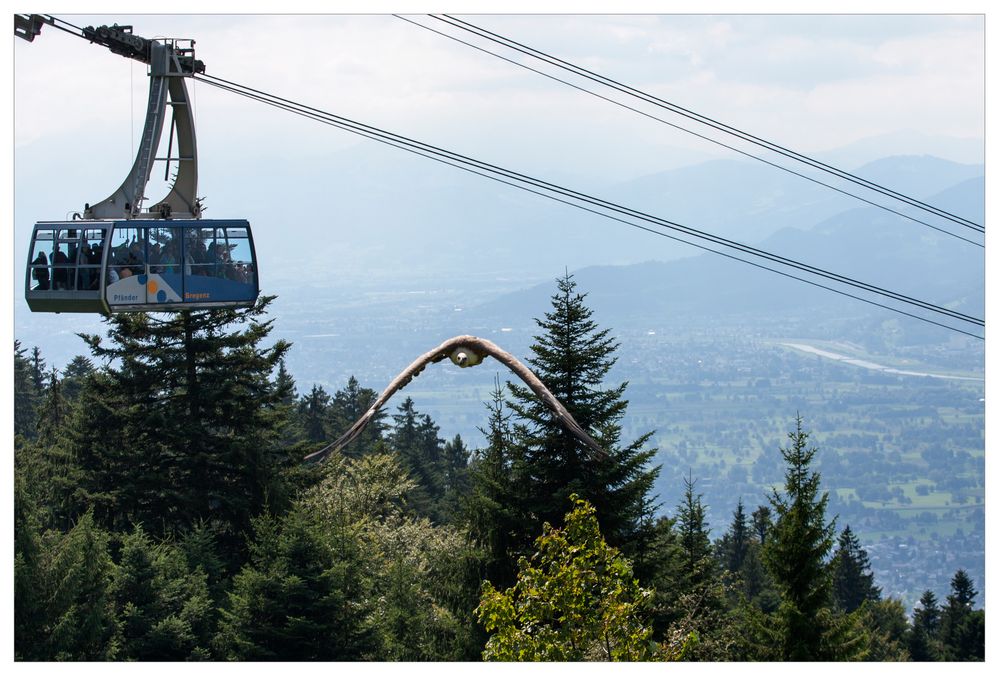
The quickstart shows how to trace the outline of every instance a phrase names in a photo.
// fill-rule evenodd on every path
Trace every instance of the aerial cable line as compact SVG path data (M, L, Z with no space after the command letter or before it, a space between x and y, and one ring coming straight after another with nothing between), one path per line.
M898 192L874 182L855 175L741 130L583 68L467 22L448 15L428 15L432 18L531 57L670 111L687 118L812 167L937 216L980 233L984 233L984 227L972 221ZM918 219L808 177L750 154L650 115L646 115L681 130L802 177L929 227L939 229ZM401 16L396 16L416 25L485 52L509 62L622 106L628 107L600 95L484 49Z
M449 15L440 15L430 15L430 17L497 43L550 64L662 107L701 123L796 160L899 200L983 233L984 227L968 219L955 215L871 181L842 170L800 153L748 133L709 117L695 112L571 63Z
M593 205L597 207L649 222L752 255L867 291L955 319L983 326L983 320L900 294L844 276L713 235L581 193L427 144L395 134L258 90L212 76L195 76L207 83L309 117L379 140L391 141L393 145L413 148L494 174Z
M581 86L501 55L480 46L422 24L400 15L394 16L419 27L495 57L603 100L681 131L730 150L839 193L932 229L983 249L983 244L942 228L910 215L843 189L782 165L664 119Z
M208 83L239 93L245 92L252 93L257 100L265 98L282 103L284 107L299 107L312 115L327 118L349 129L361 129L369 133L435 154L519 181L603 208L676 230L785 265L887 297L967 322L983 325L983 320L900 294L835 273L685 226L678 223L647 214L515 172L380 129L235 83L211 76L200 77Z
M982 340L982 336L860 296L746 259L658 230L555 196L471 167L394 141L365 130L351 127L317 113L309 112L290 104L277 102L261 95L217 83L208 83L219 88L319 122L452 167L599 216L681 243L740 262L856 300L924 322Z

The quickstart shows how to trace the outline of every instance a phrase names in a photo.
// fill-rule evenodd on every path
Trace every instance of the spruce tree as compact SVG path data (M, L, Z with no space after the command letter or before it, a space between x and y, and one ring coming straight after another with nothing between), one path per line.
M22 473L16 471L14 477L14 654L15 660L45 659L45 655L41 652L39 638L45 626L46 617L45 596L45 578L39 509Z
M406 506L416 484L406 473L396 453L367 454L355 459L336 453L323 464L323 479L305 493L300 504L317 526L320 538L340 557L351 553L357 562L347 595L355 608L366 611L364 626L373 628L378 646L370 657L381 660L434 661L476 658L485 640L468 620L479 599L482 558L463 531L450 526L434 526L428 519L414 517Z
M35 637L39 645L39 658L60 661L106 660L116 658L114 635L116 628L110 589L114 566L108 551L109 535L96 525L92 512L87 512L69 532L48 542L43 591L46 601L47 624L41 636Z
M467 482L467 467L470 456L470 452L464 443L460 435L455 435L455 437L444 444L442 462L444 473L444 487L445 493L461 493L465 490Z
M329 395L322 386L314 385L309 393L303 396L298 405L298 413L302 430L306 440L313 443L327 441L331 436L326 424L328 409L331 399Z
M869 644L870 648L865 660L875 662L899 662L911 660L907 645L909 629L904 606L900 600L893 598L868 600L862 609L863 625L865 630L871 638Z
M372 627L364 620L367 612L361 587L363 565L355 542L340 548L323 536L323 525L299 505L281 519L267 514L255 519L250 560L234 578L227 606L221 610L220 630L214 642L218 655L229 660L280 661L318 660L325 661L358 660L370 656L375 647Z
M471 453L459 434L452 439L446 442L442 450L441 465L442 492L441 499L441 514L445 522L452 523L460 519L461 501L465 499L469 491L468 463Z
M864 601L876 601L880 599L880 589L874 585L874 575L871 571L868 555L848 525L844 529L839 538L837 548L833 555L832 563L833 581L833 596L837 607L844 612L849 613L858 609Z
M93 362L82 355L77 355L65 367L62 374L63 395L68 401L73 402L77 399L86 379L94 370Z
M213 614L207 586L206 575L203 571L191 570L183 552L179 547L166 543L154 543L139 525L122 539L120 561L114 572L111 593L115 606L118 628L119 659L146 661L172 661L210 658L209 648L213 625Z
M635 574L642 584L652 590L651 611L651 621L655 636L665 636L670 628L687 616L682 599L688 590L683 583L687 555L681 543L676 520L664 515L657 518L652 524L635 565Z
M411 495L411 504L417 513L437 521L441 520L442 508L440 501L443 494L444 473L442 464L443 442L438 436L439 428L430 417L417 411L412 399L407 397L398 408L398 413L393 416L394 424L389 433L387 441L390 447L399 454L404 466L419 486Z
M39 414L37 440L25 446L21 455L26 476L40 507L39 512L44 527L68 531L85 510L82 506L74 504L73 493L78 490L82 476L75 459L70 439L76 413L73 405L63 396L64 380L60 380L57 371L53 368L41 402L38 408Z
M525 519L521 513L513 478L513 458L511 454L511 414L497 379L490 401L485 404L489 413L486 427L480 429L487 442L486 447L475 452L469 466L470 493L463 504L461 519L472 535L486 551L484 577L502 590L513 583L516 575L515 558L512 554L519 541L516 535Z
M53 368L49 374L48 385L43 391L43 396L39 411L38 428L38 440L40 444L47 445L55 443L62 435L63 431L68 423L69 409L69 404L63 393L63 387L57 370Z
M753 532L761 546L766 544L767 536L772 525L772 513L769 506L761 505L752 513Z
M290 406L295 402L297 396L296 385L294 378L287 369L285 359L283 356L278 362L278 369L275 381L275 388L281 403Z
M185 556L189 569L193 571L199 571L205 574L209 592L214 605L220 605L224 591L223 587L231 581L227 574L226 563L220 555L218 537L208 522L204 521L199 521L180 538L179 545Z
M940 621L940 638L945 658L949 661L984 661L984 610L974 611L974 600L977 595L973 582L965 570L959 569L951 579L951 593L946 598L947 604L943 608Z
M624 398L627 383L605 388L604 381L615 362L618 343L592 319L593 311L585 305L585 294L576 293L576 283L568 273L557 281L557 291L552 297L552 309L536 322L541 332L534 337L528 364L552 393L607 452L607 458L596 458L554 417L549 409L526 387L512 383L507 384L513 398L509 405L518 418L513 430L513 454L517 457L515 487L523 513L534 517L520 529L524 551L545 521L557 525L563 517L561 508L573 493L592 503L608 542L631 554L629 544L637 539L651 502L647 498L660 468L648 468L656 449L643 449L652 432L644 434L630 444L621 445L621 423L629 403Z
M30 362L31 366L31 375L35 390L40 393L44 390L48 372L45 361L42 357L40 347L34 346L31 352Z
M767 535L767 542L764 548L764 559L781 594L781 603L776 616L776 656L783 661L843 660L858 657L863 646L854 620L832 614L832 578L826 560L833 546L836 521L826 522L827 493L820 494L820 475L810 468L817 449L808 445L809 434L802 429L802 418L797 416L795 432L789 433L790 446L780 449L786 465L783 493L774 491L769 500L777 518Z
M706 509L703 504L701 494L695 493L696 482L689 474L684 480L684 495L678 507L675 525L680 553L680 573L672 582L680 591L677 605L683 616L681 625L688 631L695 631L699 640L689 649L686 659L697 661L718 661L728 658L728 647L732 642L731 623L726 615L726 585L712 547L706 522Z
M930 590L925 590L919 601L919 606L913 610L913 625L909 637L908 646L911 659L918 662L935 661L942 660L943 650L939 637L941 612L935 594Z
M740 496L729 528L719 544L719 552L722 563L730 573L740 573L749 549L751 534L748 516L745 511L743 502Z
M39 391L36 386L32 371L32 365L19 341L15 340L14 347L14 434L29 439L34 438L36 431L37 412L36 407L38 403Z
M353 375L349 378L346 386L334 393L329 409L329 431L331 438L337 438L345 432L367 411L377 398L378 393L369 388L362 387ZM376 413L362 432L341 452L351 457L359 457L365 454L383 451L382 439L386 428L385 420L387 413L382 409Z
M683 557L682 569L683 573L682 587L689 592L698 593L710 582L716 579L717 568L715 560L712 556L709 534L706 524L706 511L702 502L702 495L693 493L697 481L688 475L684 480L684 496L677 510L677 529Z
M740 573L742 584L742 590L748 600L761 610L767 613L773 613L779 605L780 599L779 593L776 589L772 577L767 569L763 559L763 546L754 538L750 543Z
M279 469L292 460L277 446L281 401L270 375L290 345L280 340L265 348L273 321L264 319L271 297L262 297L252 308L180 312L162 319L148 314L116 314L107 319L108 340L92 335L83 336L95 358L106 365L86 380L71 428L72 451L83 475L75 499L83 508L92 507L100 522L117 531L129 531L132 523L142 523L155 535L183 533L201 519L217 524L228 540L230 553L239 550L250 519L268 502L276 506L286 499Z

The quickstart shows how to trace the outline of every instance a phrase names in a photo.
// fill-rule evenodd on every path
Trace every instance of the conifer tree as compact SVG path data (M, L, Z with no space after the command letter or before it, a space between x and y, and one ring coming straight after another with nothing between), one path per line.
M460 509L460 501L466 497L469 490L468 464L471 453L459 434L452 439L447 441L444 445L441 458L442 504L441 512L446 522L453 522L458 519L458 513Z
M942 610L940 624L940 637L946 661L984 661L984 610L974 611L974 600L977 595L973 582L965 570L959 569L951 579L951 593L946 598L947 603Z
M32 348L30 359L31 369L31 375L35 390L40 393L44 390L48 372L45 361L42 357L40 348L37 345Z
M298 405L298 411L302 429L305 439L310 442L322 442L330 439L330 434L326 424L328 413L328 409L331 399L329 395L322 386L314 385L309 393L303 396Z
M827 523L825 514L828 502L828 493L820 494L820 475L810 468L817 449L808 445L809 434L802 429L802 418L797 416L795 432L789 433L790 447L780 449L785 462L784 493L774 492L769 499L777 518L767 535L767 542L764 548L764 559L781 594L781 603L777 612L775 632L777 658L784 661L827 661L851 659L861 656L864 647L856 619L832 614L831 575L826 560L834 543L835 519Z
M393 415L394 424L388 435L389 446L400 455L404 466L417 483L418 487L411 495L412 505L418 514L437 520L441 519L441 510L440 499L443 494L442 441L438 436L439 428L428 415L417 413L413 400L408 396L398 408L399 413Z
M346 386L334 393L329 409L329 430L331 438L339 437L371 407L378 395L373 389L361 387L357 379L353 375L349 378ZM351 457L359 457L366 454L383 451L382 439L386 429L385 419L388 414L382 409L375 414L362 432L342 452Z
M684 589L697 594L710 582L716 578L716 562L712 556L709 534L706 524L706 511L702 502L702 495L693 493L697 481L688 475L684 480L684 497L677 510L677 527L683 558L683 573L682 584Z
M648 534L635 565L635 574L642 584L652 590L651 609L651 621L655 636L663 636L675 624L685 618L687 611L683 606L683 596L688 592L684 584L686 554L681 542L676 520L664 515L657 518L648 530Z
M703 504L701 494L695 492L696 482L689 474L684 479L684 495L678 507L676 520L677 542L680 552L680 574L671 582L682 590L677 601L677 605L683 616L680 626L697 634L698 640L688 651L686 659L697 661L714 661L727 659L729 646L732 642L730 621L726 616L726 586L713 552L706 523L706 509Z
M25 446L21 454L22 468L33 493L39 505L39 515L44 527L68 531L85 510L74 504L72 496L79 486L82 476L74 457L70 441L70 434L75 414L73 405L63 396L64 380L60 380L57 371L53 367L38 410L39 414L37 440Z
M225 659L263 661L319 660L324 661L358 660L370 656L375 647L372 630L365 622L366 611L361 583L361 561L355 544L337 550L322 534L322 527L302 507L297 507L281 519L267 514L255 519L250 561L235 577L227 606L221 610L220 630L215 640L216 651Z
M748 516L745 511L743 502L740 496L729 528L720 542L719 551L722 562L726 569L733 573L740 573L749 549L751 534Z
M536 322L542 333L536 335L527 362L551 392L608 453L608 458L596 459L581 444L524 385L507 384L514 399L509 403L518 420L514 426L513 451L522 474L517 475L515 485L523 513L535 516L520 529L524 548L545 521L557 525L563 516L560 508L573 492L593 504L607 540L630 554L629 543L636 540L650 504L647 498L659 470L648 466L656 450L643 448L652 433L644 434L630 444L621 445L621 423L629 403L623 398L627 383L605 389L604 382L616 360L617 342L592 319L593 311L585 305L585 294L576 293L576 283L568 273L557 281L557 291L552 297L552 309Z
M285 359L283 356L278 362L278 369L275 381L275 388L281 403L289 406L294 403L297 397L296 383L293 377L287 369Z
M139 525L123 538L119 563L115 569L110 590L114 602L118 628L119 659L146 661L169 661L210 658L209 646L213 627L213 614L204 571L190 570L184 552L174 545L153 542Z
M91 512L87 512L69 532L49 542L43 588L47 619L45 630L35 639L38 643L40 659L84 661L112 659L116 657L114 640L115 624L112 601L109 592L114 565L108 553L108 534L97 526Z
M243 533L249 530L249 520L268 502L277 506L285 497L279 468L291 459L276 445L280 430L279 394L270 376L289 345L281 339L264 348L273 321L263 318L272 297L263 297L251 308L183 312L161 319L145 314L117 314L107 319L108 341L93 335L83 336L95 358L107 365L88 379L70 427L73 451L83 475L75 500L82 506L92 507L100 522L118 531L129 531L132 523L142 523L155 534L182 533L200 519L218 523L232 553L241 547Z
M874 585L874 575L870 568L869 557L848 524L840 535L837 548L833 555L832 563L833 583L833 596L837 607L844 612L850 613L856 610L866 601L876 601L880 599L880 589Z
M487 442L486 447L475 452L469 465L470 493L463 505L461 519L472 535L486 551L484 577L502 590L514 582L516 572L513 551L519 541L516 535L518 528L527 520L521 515L513 478L513 459L511 453L511 416L503 392L497 379L489 402L485 404L489 413L486 427L480 429Z
M772 577L767 569L763 559L763 546L754 538L750 543L740 573L740 577L742 581L742 590L748 600L761 610L767 613L771 613L776 610L780 602L779 593L776 589Z
M44 445L50 445L56 442L62 435L63 430L68 423L69 407L68 401L63 394L63 387L57 370L53 368L49 374L48 385L43 391L43 397L39 411L38 430L38 442Z
M939 637L941 612L935 594L930 590L925 590L919 601L919 605L913 610L913 625L909 637L908 646L911 659L918 662L935 661L942 659L943 649Z
M36 408L38 401L39 391L35 384L32 372L32 365L19 341L15 340L14 347L14 434L29 439L34 438L36 431L36 425L37 417Z
M767 612L773 611L779 602L771 580L762 560L762 547L759 539L760 533L754 526L740 496L728 530L717 544L717 555L723 566L731 574L730 601L734 606L744 601L752 602L759 608ZM752 518L759 520L764 538L769 524L769 510L756 509Z
M93 362L81 355L76 355L63 370L62 377L63 395L67 401L72 402L76 401L86 379L94 370Z
M478 602L482 559L463 531L450 526L434 526L427 519L414 517L406 506L416 483L407 475L396 453L367 454L357 459L334 454L324 463L322 481L306 492L300 504L317 526L319 535L340 557L349 554L359 562L351 582L356 586L347 597L365 614L364 626L373 628L376 646L371 655L376 660L471 660L479 656L484 639L468 620Z
M870 636L869 651L865 658L866 661L879 662L899 662L911 660L907 645L909 629L904 606L900 600L893 598L868 600L861 611L864 630Z
M769 506L765 505L760 505L752 514L752 520L754 533L761 546L765 545L767 540L767 535L772 525L772 513Z
M183 552L190 570L204 573L213 605L218 606L222 599L225 585L231 580L227 575L226 563L220 555L219 549L218 538L210 523L202 520L195 523L190 530L183 534L179 542L179 547Z
M41 652L39 639L44 629L46 617L45 597L45 582L43 564L43 547L41 539L41 529L36 502L30 493L24 475L16 470L14 478L14 656L16 660L45 659L45 655Z

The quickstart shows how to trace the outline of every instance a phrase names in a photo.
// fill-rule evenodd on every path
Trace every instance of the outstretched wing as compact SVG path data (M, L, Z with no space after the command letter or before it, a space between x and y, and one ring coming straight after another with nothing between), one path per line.
M606 457L606 453L602 448L577 422L565 407L533 372L513 356L488 340L471 336L462 336L463 343L492 356L506 366L522 380L543 402L569 431L588 447L595 457L602 458Z
M361 433L378 411L395 393L403 388L429 364L440 361L447 357L447 352L441 349L451 341L446 341L444 344L420 356L405 369L394 379L390 383L365 413L342 435L330 444L316 452L305 457L305 461L313 462L321 460L334 450L346 446Z
M510 369L549 407L567 429L583 442L598 458L606 457L605 451L583 429L559 401L532 372L517 359L490 341L473 336L465 335L452 338L420 356L395 378L362 416L342 435L330 444L316 452L306 456L305 460L312 462L320 461L332 452L346 446L359 435L384 404L398 391L404 387L429 364L438 362L448 357L454 350L462 348L471 350L480 355L491 355Z

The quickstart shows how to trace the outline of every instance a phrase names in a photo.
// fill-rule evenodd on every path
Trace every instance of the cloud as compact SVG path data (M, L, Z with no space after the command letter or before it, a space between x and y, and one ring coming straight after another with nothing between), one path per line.
M983 21L974 17L920 16L565 16L468 16L474 23L764 137L810 151L906 128L928 135L983 136ZM135 33L192 36L209 73L307 103L345 116L479 156L559 170L602 172L599 161L588 165L567 158L636 157L636 174L651 170L648 148L661 144L694 147L713 154L714 148L528 71L389 16L213 15L195 17L145 15L117 19L135 25ZM104 150L127 156L141 125L145 85L143 67L47 28L35 42L15 45L15 148L56 132L95 142ZM358 139L200 84L195 87L200 141L206 150L264 157L275 153L317 156L357 144ZM71 17L77 25L107 21L110 17ZM488 43L476 42L511 58L523 58ZM413 17L438 29L447 28L429 17Z

